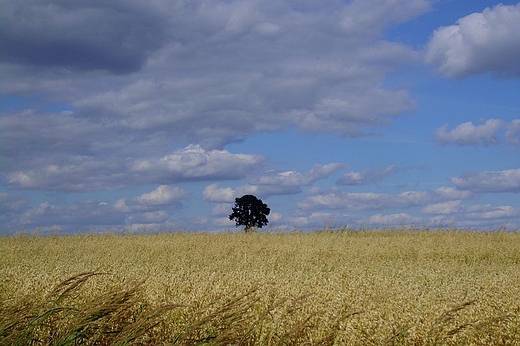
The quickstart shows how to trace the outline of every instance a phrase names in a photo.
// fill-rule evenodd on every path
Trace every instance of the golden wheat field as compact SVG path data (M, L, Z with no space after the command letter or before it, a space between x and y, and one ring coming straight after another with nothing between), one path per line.
M238 234L170 233L151 235L130 235L16 236L0 238L0 345L121 345L134 344L199 345L203 344L276 345L520 345L520 232L430 231L389 231L338 231Z

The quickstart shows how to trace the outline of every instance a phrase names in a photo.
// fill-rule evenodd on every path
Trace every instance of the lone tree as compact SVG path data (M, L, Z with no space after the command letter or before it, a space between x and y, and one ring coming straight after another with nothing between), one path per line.
M237 227L241 225L245 226L245 232L247 233L251 231L255 228L261 228L268 223L267 215L270 215L270 208L254 195L246 195L235 199L235 207L232 208L233 212L229 217L230 220L235 220Z

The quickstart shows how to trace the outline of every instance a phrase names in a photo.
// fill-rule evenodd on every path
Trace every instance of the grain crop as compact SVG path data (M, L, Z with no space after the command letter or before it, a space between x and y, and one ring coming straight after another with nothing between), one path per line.
M0 237L0 344L5 345L130 345L166 344L171 345L209 344L267 345L520 345L520 232L437 231L429 230L405 231L400 230L370 231L329 230L316 232L208 233L121 234L53 236L26 236Z

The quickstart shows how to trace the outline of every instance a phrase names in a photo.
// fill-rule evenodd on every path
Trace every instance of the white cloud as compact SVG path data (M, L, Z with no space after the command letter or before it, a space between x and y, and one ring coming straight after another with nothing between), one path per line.
M497 119L489 119L483 124L475 126L472 122L467 122L459 125L453 130L449 131L447 125L443 126L436 131L436 136L438 141L443 144L472 145L480 144L483 145L490 145L499 144L499 140L497 137L497 131L505 126L504 121Z
M443 206L439 204L431 209L423 208L423 212L437 215L430 219L430 224L434 226L440 225L445 226L474 228L477 227L481 229L485 228L492 229L500 229L504 227L511 229L517 229L520 221L520 208L504 205L493 206L489 204L483 205L473 205L467 206L454 203L448 202Z
M298 204L299 208L304 210L325 209L341 209L362 211L363 210L371 210L380 209L388 207L398 207L395 204L395 199L393 196L385 194L379 194L370 192L356 193L341 192L341 191L334 190L329 192L321 192L307 196L305 199Z
M440 28L436 30L427 47L425 58L426 62L435 66L443 74L449 77L463 77L478 73L491 72L495 75L502 77L520 77L520 34L520 4L508 6L500 4L492 8L487 8L481 13L475 13L459 19L455 25Z
M303 225L308 224L320 227L315 223L311 223L306 214L326 214L329 223L339 219L342 225L349 224L360 226L373 225L392 227L408 225L429 225L433 227L444 227L448 226L459 227L497 227L496 220L502 220L512 227L520 222L520 209L510 206L475 205L471 206L464 205L464 200L473 198L474 194L468 191L458 191L451 187L445 187L432 191L410 191L397 195L366 193L354 193L342 192L337 190L325 191L318 189L313 189L305 199L299 203L300 213L304 214L296 216L291 222ZM396 213L385 213L369 214L374 210L396 210ZM419 206L420 212L405 212L400 210L405 209L416 210Z
M381 194L370 192L362 192L358 193L344 192L337 189L327 190L314 189L310 190L307 197L298 204L298 208L305 210L351 210L360 211L409 208L425 206L435 203L440 203L452 200L470 199L474 195L468 191L457 191L452 188L443 187L433 191L409 191L403 192L397 195L385 194Z
M234 199L242 196L243 195L248 194L259 195L258 190L255 186L247 185L241 186L235 189L229 187L223 188L219 187L218 183L207 185L203 192L203 200L211 202L221 202L232 203L236 200Z
M370 224L383 225L393 227L406 225L410 225L415 223L420 222L420 219L409 214L405 213L398 213L396 214L387 214L389 215L377 214L372 216L368 219L368 223Z
M365 183L366 179L366 173L364 172L349 172L342 176L337 182L338 185L361 185Z
M18 218L18 222L20 226L30 228L42 227L55 228L66 231L75 230L87 231L94 227L101 227L120 226L125 224L125 214L117 211L111 206L106 203L90 200L82 200L71 206L65 207L59 206L48 202L40 203L38 207L27 211Z
M507 126L506 137L507 142L512 145L520 146L520 119L515 119Z
M77 161L77 165L70 163L42 165L39 169L26 169L22 171L14 171L7 173L7 183L9 187L24 189L33 189L57 191L82 191L108 189L117 189L127 186L128 180L123 179L122 175L116 175L116 171L122 169L120 162L107 162L106 166L101 163L88 158L79 157L77 158L71 158L71 161Z
M351 172L347 173L340 178L336 183L338 185L355 185L372 184L377 183L383 179L388 175L396 171L398 169L393 165L386 167L388 168L373 171L368 169L361 172Z
M323 228L328 226L333 220L334 216L332 213L320 212L313 212L308 215L302 216L295 216L287 218L291 225L295 228Z
M233 205L232 203L219 203L214 206L212 210L212 215L219 216L227 216L231 214Z
M288 195L297 194L301 192L301 188L296 185L289 185L285 186L283 185L257 185L249 184L238 187L235 192L238 197L239 197L245 194L251 194L260 196L265 197L276 195Z
M127 169L125 158L138 154L149 148L150 141L143 139L139 148L130 148L128 139L117 132L112 134L112 126L92 123L79 117L74 112L62 112L54 113L30 110L15 112L8 112L1 114L0 138L2 137L2 149L0 159L6 166L2 168L6 176L6 182L9 187L28 189L37 189L59 191L79 191L105 189L116 189L128 186L132 181L126 174Z
M118 212L122 212L125 213L130 212L130 208L128 206L126 202L126 199L118 199L114 205L114 209Z
M160 185L157 189L151 192L143 194L135 199L136 204L159 206L160 205L169 205L174 203L178 203L180 200L184 199L189 195L186 191L181 188L174 186Z
M121 199L116 202L113 207L115 211L131 214L133 215L147 213L163 211L171 214L175 209L179 209L183 207L183 201L190 199L190 194L185 190L176 186L161 185L151 192L144 193L136 197L129 199ZM145 223L146 217L142 218L138 216L139 220L132 223Z
M496 207L489 205L475 205L477 206L468 207L466 216L471 219L499 219L516 218L520 218L520 208L516 208L509 206L496 206Z
M270 213L269 217L269 221L271 224L282 220L283 218L283 217L282 213L278 212L272 212L274 213Z
M229 220L229 218L225 216L223 217L218 217L210 219L205 219L207 220L202 219L202 224L204 224L208 225L213 228L215 226L227 228L231 229L231 228L235 227L236 223L233 221Z
M233 189L228 187L229 188L220 188L218 183L207 185L203 192L203 200L207 201L216 202L233 202L235 197L235 193Z
M314 165L308 173L302 174L296 171L285 171L270 175L261 176L253 181L253 185L265 185L288 186L303 186L311 184L319 180L324 179L339 170L343 169L346 165L339 163L333 163L329 164L323 165L318 164Z
M460 210L461 204L461 200L453 200L455 201L451 201L436 203L428 205L422 209L422 212L428 214L452 214Z
M418 206L423 205L437 198L434 194L428 191L407 191L397 195L396 202L400 205L408 207L414 206Z
M233 154L225 150L206 150L198 145L191 145L183 149L156 159L144 159L138 160L131 165L131 171L141 174L153 175L153 180L160 182L174 182L186 180L240 179L245 177L248 173L258 168L264 159L260 155L238 154Z
M159 210L157 211L146 212L129 215L126 219L126 223L131 225L134 224L145 224L143 225L152 224L161 224L168 220L171 214L163 210Z
M438 197L442 200L457 200L470 199L474 197L474 194L470 191L462 191L452 187L442 187L435 190L435 195L440 196Z
M469 172L457 177L451 179L452 183L459 189L463 190L467 190L475 192L511 192L516 193L520 192L520 169L509 169L511 170L495 171L473 172Z
M24 227L54 227L64 231L75 230L88 230L81 227L104 227L106 232L111 227L135 227L139 226L148 227L155 227L164 226L176 210L183 207L182 202L190 197L184 189L178 187L162 185L152 191L133 198L120 198L113 204L103 201L84 200L65 207L48 202L41 203L38 207L24 212L17 217L17 223Z
M218 183L211 184L206 187L203 192L203 200L211 202L223 202L232 203L237 198L247 194L257 195L262 198L274 195L294 194L301 192L298 186L287 186L289 187L270 185L246 185L240 186L234 189L229 187L224 188L220 188Z
M287 195L301 193L301 187L310 185L319 180L325 179L337 171L343 169L346 165L339 163L332 163L324 165L317 164L312 167L310 171L305 174L293 170L280 172L261 176L255 180L250 184L240 186L235 189L229 188L220 188L218 184L211 184L206 187L203 192L203 199L207 201L218 202L233 202L235 198L247 194L258 195L265 198L274 195Z

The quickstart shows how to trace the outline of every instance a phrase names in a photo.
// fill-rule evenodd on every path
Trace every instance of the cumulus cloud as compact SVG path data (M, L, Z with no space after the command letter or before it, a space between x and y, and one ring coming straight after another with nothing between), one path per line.
M294 228L321 228L331 226L331 224L334 220L335 216L331 213L323 212L313 212L308 215L299 215L286 218Z
M460 199L461 200L474 198L474 194L470 191L462 191L452 187L442 187L435 190L434 193L437 196L441 199L449 200L453 199L454 200Z
M88 191L108 189L116 189L128 186L129 181L124 179L120 172L124 171L124 167L119 161L111 162L97 162L91 158L72 157L69 162L58 164L44 164L39 168L35 168L9 172L7 175L7 185L13 188L58 191ZM78 164L73 164L75 160Z
M71 206L65 207L46 202L40 204L36 207L26 212L18 218L19 224L23 227L32 228L36 227L51 228L64 231L73 230L89 231L91 227L96 227L100 226L107 227L124 225L126 214L114 212L113 208L109 204L91 200L83 200Z
M460 226L470 227L474 227L475 225L488 227L492 229L497 229L511 225L515 225L520 219L520 208L507 205L496 205L496 206L488 204L482 205L477 204L468 206L460 205L453 208L453 210L446 210L446 213L435 213L440 215L436 216L437 223L456 224Z
M337 189L324 190L318 189L312 189L306 198L297 205L301 210L349 210L360 211L390 209L409 208L424 206L434 203L440 203L446 201L453 200L470 199L473 195L469 192L465 192L457 191L452 188L440 188L433 191L406 191L396 195L375 193L371 192L361 192L357 193L341 191Z
M463 190L467 190L475 192L486 192L490 193L497 192L509 192L516 193L520 192L520 169L512 169L508 170L498 171L470 172L465 173L458 177L451 178L452 183L459 189Z
M310 171L305 174L302 174L294 170L281 172L274 174L261 176L253 181L253 185L265 185L288 186L303 186L311 184L319 180L326 178L337 171L343 169L346 165L339 163L333 163L324 165L317 164L312 167Z
M384 179L388 175L396 171L398 169L393 165L386 167L388 168L373 171L368 169L361 172L351 172L347 173L340 178L336 183L338 185L355 185L372 184L377 183Z
M190 194L185 190L177 186L161 185L151 192L144 193L136 197L128 199L123 198L114 203L113 208L119 212L122 212L130 214L140 214L148 212L160 212L158 211L170 212L174 209L179 209L183 207L183 201L190 199ZM143 223L145 221L139 221L139 223Z
M325 179L337 171L343 169L346 165L339 163L332 163L324 165L316 164L305 174L293 170L279 172L261 176L256 179L250 184L240 186L234 189L229 187L225 188L220 188L218 183L207 185L203 192L203 199L207 201L218 202L233 202L235 198L248 194L258 195L262 197L266 197L274 195L287 195L301 193L301 187L310 185L319 180Z
M442 144L456 144L461 146L470 145L492 145L499 144L500 142L497 136L497 131L505 126L505 122L499 119L489 119L483 124L479 125L475 125L471 122L467 122L459 125L454 129L450 131L447 125L443 126L436 131L436 139Z
M354 193L343 192L336 190L331 190L333 191L314 192L298 204L299 208L304 210L325 209L330 209L363 210L372 210L379 209L393 205L394 198L390 195L373 193L372 192Z
M517 146L520 146L520 119L515 119L508 125L506 133L506 139L509 144Z
M3 113L0 119L0 136L2 140L2 149L0 153L0 160L4 163L2 170L6 176L6 185L13 188L50 190L55 191L86 191L123 188L135 182L135 176L128 175L127 160L137 156L145 156L156 147L164 144L161 138L152 138L135 134L130 134L117 130L109 124L96 123L71 111L55 112L39 111L32 109L15 112L11 111ZM139 141L137 146L134 141Z
M148 225L150 224L154 225L155 224L162 224L170 218L170 213L164 210L160 210L156 211L138 213L127 216L126 223L131 225L134 224Z
M483 205L459 205L454 202L447 202L444 206L440 204L430 208L424 208L423 212L427 214L433 214L434 216L427 221L433 226L441 225L445 226L474 228L475 227L493 229L499 229L513 227L514 230L520 219L520 208L507 205L500 205L494 206L489 204Z
M504 205L499 206L487 205L465 205L465 201L472 200L475 196L474 192L458 190L452 187L443 187L432 191L408 191L397 195L369 193L352 193L340 191L336 189L326 190L315 188L310 191L305 199L298 204L299 210L302 214L313 213L326 213L329 220L338 220L356 225L367 225L388 226L392 227L408 225L430 225L435 228L441 225L453 225L453 227L497 227L496 221L501 220L515 224L520 218L520 209L512 206ZM376 210L396 210L395 214L382 212L375 214L369 213ZM420 207L420 213L405 212L400 210L405 209L415 210ZM305 215L297 216L303 224L307 219Z
M203 200L207 201L216 202L233 202L236 197L238 197L233 189L229 187L225 188L220 188L218 183L214 183L206 186L203 192Z
M235 206L231 203L217 203L212 209L212 215L217 216L227 216L231 214L232 207Z
M181 188L175 186L161 185L155 190L151 192L143 194L135 199L136 204L149 205L169 205L177 202L187 197L188 193Z
M65 231L80 230L86 231L93 227L100 227L106 231L112 227L116 228L124 226L132 227L136 226L155 226L163 223L170 219L175 211L183 207L182 203L190 197L184 189L174 186L161 185L154 190L132 198L122 198L113 203L103 201L87 200L79 201L69 206L63 206L48 202L40 203L36 208L25 210L16 217L17 226L22 228L41 227Z
M154 176L153 180L159 182L171 182L191 180L230 180L243 178L251 171L257 169L264 159L261 155L239 154L233 154L226 150L206 150L198 145L190 145L190 146L159 158L153 159L143 159L135 161L130 168L132 172Z
M232 179L242 178L253 170L258 169L264 160L261 155L234 154L224 150L207 150L199 145L191 145L171 153L166 153L161 157L154 157L157 152L164 152L167 141L163 135L151 136L144 134L125 133L108 124L96 123L83 118L74 112L53 113L28 110L23 112L5 114L1 120L0 134L3 140L3 145L0 157L5 164L3 168L7 178L7 185L14 188L62 191L89 191L107 189L119 189L132 185L137 181L164 184L193 180Z
M270 196L279 195L288 195L297 194L301 192L300 186L255 185L248 184L242 185L234 189L230 188L220 188L218 184L212 184L205 188L203 195L203 200L214 202L234 202L235 198L248 194L256 195L262 198L266 198Z
M418 218L406 213L398 213L396 214L390 214L386 215L380 214L372 215L368 220L368 224L381 225L390 226L394 227L404 225L409 225L422 221Z
M467 211L466 217L470 219L496 219L519 218L520 216L520 208L516 208L511 206L503 206L481 205L476 205L467 208L466 213Z
M428 214L446 214L446 215L455 213L456 211L460 210L461 205L462 201L460 200L453 200L455 201L451 201L436 203L428 205L422 209L422 212Z
M455 25L440 28L435 31L426 50L425 61L434 66L443 74L449 77L464 77L479 73L490 72L497 76L516 78L520 77L520 35L520 4L512 5L504 5L500 4L492 8L486 8L482 13L475 13L459 19Z

